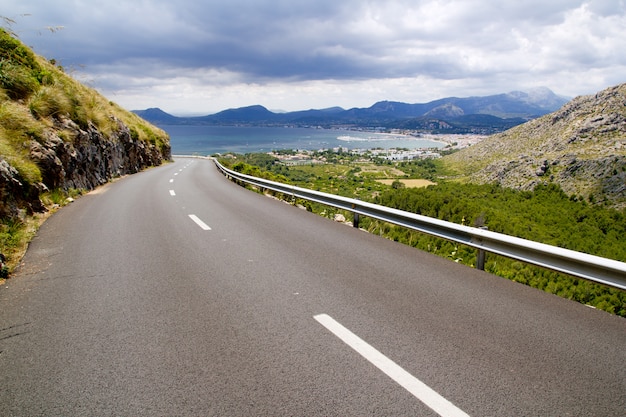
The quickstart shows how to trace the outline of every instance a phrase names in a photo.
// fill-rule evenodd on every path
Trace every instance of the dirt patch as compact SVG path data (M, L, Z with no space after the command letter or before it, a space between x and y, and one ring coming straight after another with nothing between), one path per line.
M437 185L433 182L425 179L399 179L396 181L399 181L409 188L418 188L425 187L431 185ZM387 180L378 180L376 181L387 185L391 185L395 180L385 179Z

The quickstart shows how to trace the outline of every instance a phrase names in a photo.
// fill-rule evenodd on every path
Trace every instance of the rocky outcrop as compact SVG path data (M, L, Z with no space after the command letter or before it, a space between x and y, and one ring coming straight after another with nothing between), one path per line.
M171 158L169 145L163 149L135 138L128 127L117 119L117 128L113 133L105 135L91 124L84 130L70 119L62 118L55 121L56 127L47 130L43 142L32 141L30 145L30 159L36 163L41 171L42 181L36 184L28 184L8 162L0 157L0 217L7 218L18 216L20 209L30 213L46 210L39 200L40 193L49 189L72 189L91 190L117 177L138 172L147 167L159 165ZM60 135L70 137L64 139Z
M42 170L43 182L50 188L60 187L66 189L70 188L91 190L115 177L138 172L146 167L159 165L166 159L170 158L169 149L164 155L154 146L133 138L129 129L117 120L118 130L108 137L104 136L96 127L90 124L86 130L81 130L72 120L66 119L60 122L59 130L72 132L74 139L68 142L64 141L52 130L49 134L44 144L34 143L31 147L31 158L36 161Z
M0 218L12 218L17 216L20 210L24 209L30 213L37 211L41 211L43 207L39 199L39 190L35 187L29 185L20 177L19 172L0 156Z
M459 172L467 173L467 179L474 182L497 182L504 186L521 189L532 189L539 183L549 182L558 184L568 194L621 208L626 206L626 83L602 91L594 95L578 97L565 105L560 110L493 136L474 146L444 158L444 162L448 163Z

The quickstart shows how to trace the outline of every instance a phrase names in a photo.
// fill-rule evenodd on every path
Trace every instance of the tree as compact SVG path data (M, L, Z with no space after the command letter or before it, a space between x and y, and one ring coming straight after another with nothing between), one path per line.
M393 189L399 189L407 187L405 185L402 181L401 181L397 179L396 180L395 179L391 185Z

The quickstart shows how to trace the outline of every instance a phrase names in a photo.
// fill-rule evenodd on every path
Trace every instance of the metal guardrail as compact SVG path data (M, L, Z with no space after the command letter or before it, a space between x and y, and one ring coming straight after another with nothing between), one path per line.
M489 252L592 281L621 289L626 291L626 263L540 243L482 229L462 225L358 200L271 181L243 174L226 168L214 159L219 170L229 178L264 189L272 190L286 195L320 203L354 213L354 227L358 227L359 216L363 215L462 244L478 249L477 268L484 269L484 253Z

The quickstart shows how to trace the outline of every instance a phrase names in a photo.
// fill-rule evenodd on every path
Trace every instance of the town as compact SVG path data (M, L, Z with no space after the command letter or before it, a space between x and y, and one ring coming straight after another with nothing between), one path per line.
M383 160L396 162L430 158L435 159L440 157L444 154L456 151L477 144L487 136L472 134L453 134L447 135L431 134L395 129L384 133L395 135L409 135L432 141L441 142L446 145L440 148L415 149L401 148L363 148L349 149L341 147L335 147L329 150L338 154L346 154L358 157L365 160ZM305 150L288 150L272 151L267 153L277 158L284 165L291 166L322 163L327 162L327 149L317 151Z

